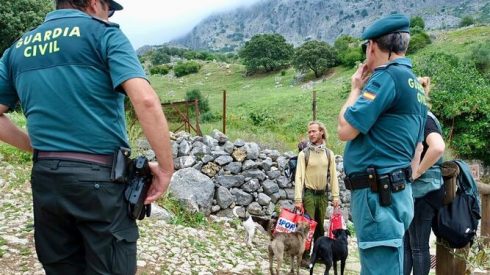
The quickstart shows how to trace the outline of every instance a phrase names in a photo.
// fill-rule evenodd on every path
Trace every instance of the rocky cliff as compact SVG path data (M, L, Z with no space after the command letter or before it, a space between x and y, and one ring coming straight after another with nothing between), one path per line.
M238 49L255 34L262 33L278 33L284 36L287 41L297 46L310 39L326 41L332 43L339 35L344 34L358 37L367 26L381 16L396 12L401 12L410 16L421 16L426 24L426 29L436 29L452 27L458 25L462 17L470 15L476 18L487 18L490 10L490 5L489 1L473 0L375 0L371 1L349 0L265 0L250 7L237 9L231 12L213 15L204 20L199 24L188 34L171 42L195 49L217 50L222 51L234 51Z

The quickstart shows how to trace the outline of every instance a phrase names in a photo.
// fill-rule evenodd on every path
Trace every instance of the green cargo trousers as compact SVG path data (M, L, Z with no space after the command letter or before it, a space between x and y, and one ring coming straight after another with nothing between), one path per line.
M315 194L307 189L306 188L304 192L303 205L306 213L313 219L317 222L317 225L313 237L315 241L320 237L325 235L324 228L324 221L326 213L326 209L328 204L327 196L326 193Z
M101 165L74 161L41 159L35 162L33 166L31 178L33 197L35 240L36 249L39 260L48 275L55 274L136 274L136 242L139 236L138 229L135 221L129 218L127 211L127 203L124 198L125 185L112 183L109 179L111 168Z

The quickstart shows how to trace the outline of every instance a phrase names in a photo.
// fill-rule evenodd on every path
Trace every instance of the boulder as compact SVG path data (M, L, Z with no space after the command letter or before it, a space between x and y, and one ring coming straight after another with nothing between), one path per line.
M169 193L179 200L188 202L188 205L198 205L198 210L206 215L210 214L215 190L214 189L214 184L210 178L196 170L192 168L184 168L174 173L171 180L169 188Z

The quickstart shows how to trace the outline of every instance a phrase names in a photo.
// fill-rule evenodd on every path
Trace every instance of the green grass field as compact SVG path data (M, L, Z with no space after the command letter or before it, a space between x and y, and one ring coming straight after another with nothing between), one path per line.
M342 87L346 87L343 83L348 83L353 70L342 68L336 68L322 79L305 82L295 80L295 71L291 69L286 70L284 76L280 72L264 75L245 77L245 68L241 65L235 64L227 65L210 62L203 64L200 73L182 78L173 78L165 76L152 76L151 81L161 97L162 102L184 100L186 91L197 88L208 100L212 112L222 114L223 106L223 90L227 90L227 135L233 139L239 138L256 141L264 145L283 150L293 149L298 140L305 134L307 122L313 118L312 108L313 90L317 91L317 118L325 123L331 135L330 146L341 148L335 136L336 118L345 97L342 96ZM208 134L214 129L222 130L222 120L201 124L203 134Z

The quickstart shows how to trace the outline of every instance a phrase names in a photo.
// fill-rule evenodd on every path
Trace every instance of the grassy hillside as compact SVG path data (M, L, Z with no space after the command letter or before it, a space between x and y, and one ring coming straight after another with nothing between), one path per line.
M186 91L193 89L199 89L208 100L212 111L221 115L222 111L223 90L227 90L227 135L233 139L238 138L253 140L283 150L293 149L298 140L306 131L305 125L312 117L312 91L317 90L317 118L326 123L328 129L331 134L330 145L336 148L342 148L335 137L336 117L344 100L341 94L343 83L349 81L352 71L344 68L337 68L322 79L304 82L295 80L295 71L291 69L271 74L249 77L244 76L245 70L243 66L238 64L229 65L210 62L203 64L200 73L182 78L175 78L167 76L157 76L151 77L152 84L158 92L163 102L184 100ZM222 120L209 123L205 123L201 125L204 134L209 134L212 129L222 130Z
M254 140L265 145L282 150L294 150L297 142L305 134L307 122L312 119L312 91L317 90L317 118L325 123L330 134L328 144L338 153L342 153L344 143L339 141L336 136L337 115L349 90L350 78L355 69L339 67L334 69L321 79L305 80L300 81L295 78L295 71L291 69L286 70L284 75L280 72L264 75L246 77L244 66L237 64L228 65L210 62L203 64L201 71L197 74L180 78L175 78L167 76L151 76L152 83L158 92L163 102L183 100L187 90L194 89L199 89L203 95L208 98L212 112L222 114L222 91L227 89L227 134L231 139L242 138L249 140ZM434 42L411 58L430 52L443 51L464 58L474 44L490 38L490 26L469 27L448 31L431 33ZM212 129L222 129L222 122L220 120L210 123L205 123L201 125L204 134L209 134ZM255 118L255 126L251 117ZM256 122L261 119L263 123Z
M465 58L475 44L490 40L490 26L480 26L476 27L465 27L449 31L438 31L431 33L431 37L433 40L432 44L418 52L416 55L421 55L432 51L443 52L463 58ZM486 44L489 48L490 45Z

